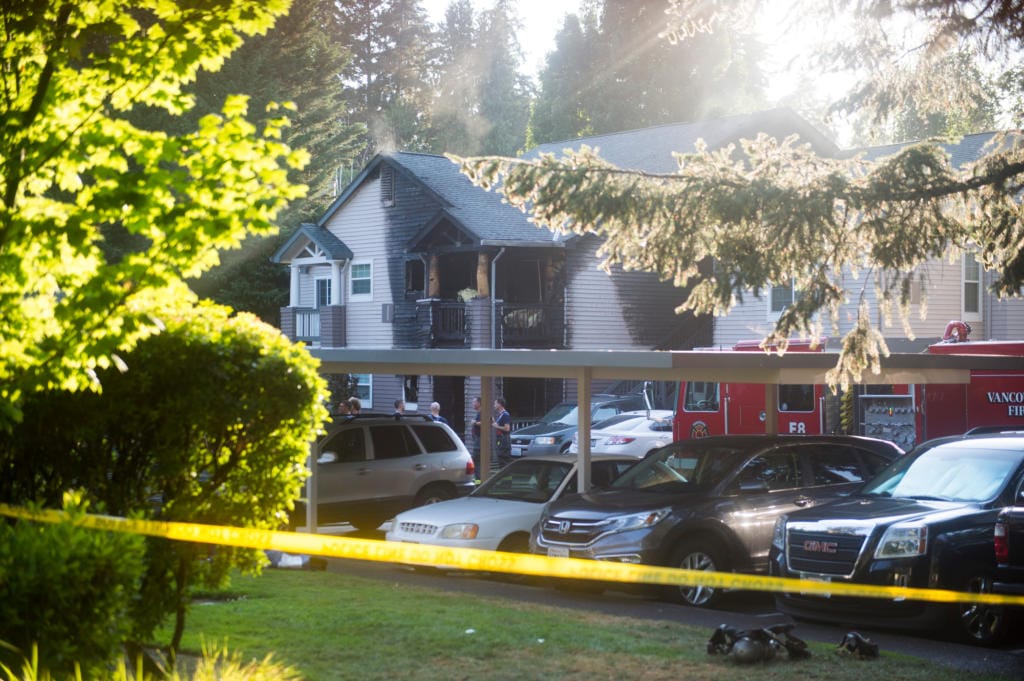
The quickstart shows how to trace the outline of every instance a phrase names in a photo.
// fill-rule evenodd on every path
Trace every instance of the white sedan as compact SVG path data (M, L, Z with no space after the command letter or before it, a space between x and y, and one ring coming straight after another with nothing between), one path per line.
M544 455L516 460L492 476L468 496L414 508L396 515L386 536L386 540L457 547L527 553L529 534L547 504L565 494L576 492L576 458L563 455ZM605 487L635 462L636 458L619 456L593 456L591 462L591 482L594 487Z
M595 423L591 431L591 453L596 454L619 454L641 458L651 451L671 443L673 439L672 434L672 424L673 412L669 410L653 410L649 412L643 411L625 412ZM578 453L578 433L570 445L569 454Z

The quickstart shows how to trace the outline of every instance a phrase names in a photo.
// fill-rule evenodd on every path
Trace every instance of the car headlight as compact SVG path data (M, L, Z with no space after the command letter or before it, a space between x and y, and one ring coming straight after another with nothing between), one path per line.
M671 508L667 507L660 509L619 516L610 519L605 531L608 533L614 533L647 528L652 527L669 515Z
M782 551L785 551L787 515L783 515L778 517L774 525L772 541L772 546Z
M539 436L534 439L534 443L540 445L553 445L558 443L562 439L561 436Z
M892 558L917 556L925 554L927 549L927 526L910 524L896 524L889 527L885 532L875 552L875 558Z
M471 523L459 523L446 526L441 530L440 538L451 539L457 539L468 540L476 538L479 530L479 525Z

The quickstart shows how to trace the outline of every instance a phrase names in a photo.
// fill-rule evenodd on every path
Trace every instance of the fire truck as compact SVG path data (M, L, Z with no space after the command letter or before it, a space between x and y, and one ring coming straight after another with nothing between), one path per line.
M825 385L781 385L777 387L778 433L817 434L835 432L847 432L889 440L906 449L926 439L960 433L979 427L1024 427L1024 372L972 370L970 384L890 385L860 386L837 398ZM765 432L765 389L763 384L684 381L679 384L673 428L675 440L723 434L756 434ZM963 322L956 321L948 323L942 341L929 346L926 352L934 354L1024 355L1024 341L969 341L970 326ZM790 342L788 352L823 352L824 344L813 346L807 341ZM763 352L758 341L743 341L724 351Z

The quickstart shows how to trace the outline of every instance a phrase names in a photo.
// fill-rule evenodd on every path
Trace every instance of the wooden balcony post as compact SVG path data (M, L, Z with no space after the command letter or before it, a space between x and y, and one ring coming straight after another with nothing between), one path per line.
M490 283L489 279L490 257L486 252L481 251L478 253L476 279L476 289L478 293L478 297L485 298L490 298Z
M440 298L441 286L439 262L439 257L436 253L429 256L428 275L428 289L427 296L430 298Z

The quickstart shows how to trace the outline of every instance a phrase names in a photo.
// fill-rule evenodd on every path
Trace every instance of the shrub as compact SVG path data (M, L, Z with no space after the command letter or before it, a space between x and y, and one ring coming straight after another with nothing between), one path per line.
M9 644L11 648L0 647L0 661L10 668L19 667L18 658L38 645L39 666L60 678L73 673L76 663L89 672L107 668L123 651L122 645L132 626L128 616L143 568L143 540L139 537L77 527L73 521L51 524L26 521L0 522L0 640Z

